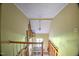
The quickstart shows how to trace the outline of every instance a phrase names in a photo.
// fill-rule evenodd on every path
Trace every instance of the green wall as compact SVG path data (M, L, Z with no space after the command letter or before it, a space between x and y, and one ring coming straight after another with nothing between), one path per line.
M25 41L26 31L28 29L27 25L28 27L28 18L17 8L14 4L10 4L6 3L8 4L2 4L1 7L1 11L2 9L1 14L1 41L9 41L7 40L16 41ZM2 44L1 47L1 54L7 56L9 56L16 55L19 50L25 46L23 45L20 46L20 44L15 45L17 44Z
M78 48L79 44L79 9L77 4L68 4L59 14L54 17L51 23L51 27L49 35L50 40L57 46L58 50L58 55L61 56L73 56L78 55L79 51L79 46Z

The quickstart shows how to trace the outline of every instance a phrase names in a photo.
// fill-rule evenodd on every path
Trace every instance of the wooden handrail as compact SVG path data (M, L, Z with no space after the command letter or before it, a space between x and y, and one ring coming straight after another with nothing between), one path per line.
M53 44L55 43L52 43L49 39L48 45L48 49L49 55L52 55L57 56L58 54L58 48Z
M0 43L2 44L7 43L11 43L8 41L1 41Z
M21 44L42 44L42 42L26 42L14 41L1 41L1 43L10 43Z
M55 43L52 43L49 39L49 41L51 44L56 50L58 53L58 48L53 44Z

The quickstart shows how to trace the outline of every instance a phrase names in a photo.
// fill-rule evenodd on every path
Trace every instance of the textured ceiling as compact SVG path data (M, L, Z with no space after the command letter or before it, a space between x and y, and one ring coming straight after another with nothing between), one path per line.
M27 17L30 19L38 18L36 19L38 20L30 20L31 22L32 30L36 33L48 33L49 32L51 20L41 20L41 23L39 23L39 20L37 19L42 18L52 18L53 19L64 7L68 4L62 3L19 3L17 4L18 3L15 4L26 16ZM41 30L39 30L39 24L40 24Z

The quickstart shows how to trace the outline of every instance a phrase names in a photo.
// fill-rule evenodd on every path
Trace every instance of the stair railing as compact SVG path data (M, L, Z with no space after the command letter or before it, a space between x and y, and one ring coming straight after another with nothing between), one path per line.
M43 56L43 42L26 42L14 41L1 41L1 44L14 44L12 45L16 47L13 47L13 54L15 57L15 51L16 49L16 54L17 56L21 53L23 49L27 49L27 43L28 44L42 44L42 46L41 50L42 48L41 53L42 53L41 56ZM20 44L20 49L19 47L18 49L18 44ZM21 45L25 46L23 47L21 49ZM27 51L28 52L29 54L29 51ZM26 55L29 56L28 54ZM17 50L19 49L19 51ZM24 56L24 55L23 54L23 56ZM25 44L26 44L26 45L25 45Z

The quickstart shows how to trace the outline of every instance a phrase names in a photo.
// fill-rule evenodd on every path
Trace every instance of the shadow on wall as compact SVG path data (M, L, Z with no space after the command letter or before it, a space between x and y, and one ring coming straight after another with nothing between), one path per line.
M78 2L78 6L79 8L79 4Z

